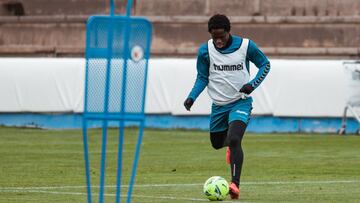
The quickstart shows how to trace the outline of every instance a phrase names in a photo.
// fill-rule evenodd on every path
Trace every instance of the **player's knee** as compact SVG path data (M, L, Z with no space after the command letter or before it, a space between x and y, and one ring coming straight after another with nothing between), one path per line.
M235 147L240 145L240 138L237 136L230 136L229 141L230 148L231 147Z
M227 130L223 131L217 132L210 132L210 138L212 146L215 149L221 149L224 145L225 140L227 136Z
M216 143L212 142L212 147L217 150L222 148L223 147L223 143Z

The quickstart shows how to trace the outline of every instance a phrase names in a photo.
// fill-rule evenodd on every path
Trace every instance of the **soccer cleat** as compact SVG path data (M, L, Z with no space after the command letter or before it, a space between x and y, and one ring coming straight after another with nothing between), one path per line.
M227 147L226 152L226 163L229 164L230 164L230 149L231 148Z
M229 192L231 199L239 199L240 193L240 189L236 185L235 183L231 183L229 187Z

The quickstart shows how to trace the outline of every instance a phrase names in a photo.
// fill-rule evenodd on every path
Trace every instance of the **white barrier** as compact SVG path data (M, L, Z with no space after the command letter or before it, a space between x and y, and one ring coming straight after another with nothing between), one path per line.
M298 117L341 117L345 102L345 77L341 60L281 60L271 59L271 72L261 86L253 92L254 100L254 108L253 113L259 115L266 115ZM0 112L82 112L83 107L84 81L84 72L85 68L84 59L74 58L0 58ZM184 100L193 86L196 76L196 59L177 59L150 59L149 68L146 107L146 113L170 113L176 115L187 115L196 114L205 115L210 113L211 102L207 95L206 89L199 97L193 107L191 112L187 112L182 105ZM251 71L252 78L256 73L256 68L252 66Z

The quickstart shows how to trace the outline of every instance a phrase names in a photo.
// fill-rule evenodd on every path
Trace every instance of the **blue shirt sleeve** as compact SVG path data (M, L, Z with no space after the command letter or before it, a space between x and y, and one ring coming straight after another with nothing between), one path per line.
M258 69L259 67L259 69L255 78L250 81L249 84L251 84L254 89L256 89L266 77L270 70L270 63L268 59L265 55L257 46L254 42L250 40L249 43L247 54L248 59L253 63L255 64Z
M209 60L208 50L207 43L202 45L201 45L198 52L197 61L197 77L194 85L188 97L188 98L192 98L195 101L208 84L209 70L210 61Z

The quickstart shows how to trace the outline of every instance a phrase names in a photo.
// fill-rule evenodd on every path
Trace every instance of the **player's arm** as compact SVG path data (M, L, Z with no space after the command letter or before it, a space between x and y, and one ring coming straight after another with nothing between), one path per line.
M249 94L259 86L266 77L270 70L270 63L268 59L262 51L258 48L254 42L250 40L249 43L248 49L247 56L249 60L250 61L255 64L258 69L259 67L259 69L255 78L241 88L240 92L245 92L243 93Z
M208 83L209 71L209 58L207 48L208 47L204 45L200 47L197 58L197 77L193 87L190 93L184 103L185 108L189 111L194 102L201 93L204 90Z

